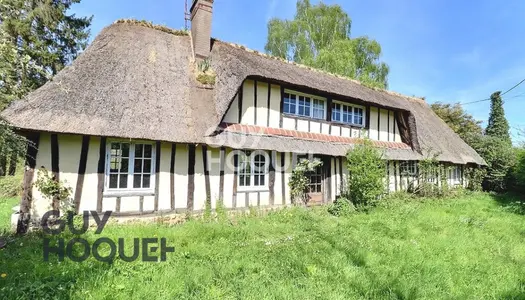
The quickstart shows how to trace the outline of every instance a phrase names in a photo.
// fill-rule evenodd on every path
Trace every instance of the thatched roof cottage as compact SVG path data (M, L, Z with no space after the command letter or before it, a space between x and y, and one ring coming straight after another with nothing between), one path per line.
M81 56L49 82L23 99L12 104L1 115L38 146L29 149L28 170L44 166L73 189L72 200L77 210L113 211L122 214L140 214L174 211L200 211L208 200L214 208L219 198L227 208L237 209L252 206L278 206L291 204L288 182L294 164L304 154L309 154L325 162L311 177L311 201L332 202L341 190L346 174L345 153L363 138L368 138L384 150L389 163L387 178L390 191L406 189L410 179L417 171L417 161L436 153L440 161L455 166L449 177L450 184L465 185L464 167L484 164L482 158L432 112L424 100L366 87L357 82L249 50L244 47L210 38L213 1L195 0L191 8L192 24L190 33L172 30L142 22L120 21L104 29ZM35 217L58 204L43 198L31 184L35 176L26 170L25 196Z

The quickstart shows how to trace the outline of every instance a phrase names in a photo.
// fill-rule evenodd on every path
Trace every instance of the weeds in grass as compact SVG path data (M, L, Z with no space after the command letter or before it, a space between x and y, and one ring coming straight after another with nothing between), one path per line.
M525 218L507 209L517 196L502 198L487 194L473 193L455 199L437 200L413 200L401 194L386 207L376 207L365 213L357 212L343 218L334 218L322 207L310 208L294 207L255 216L251 214L233 216L230 222L210 222L194 219L173 227L139 224L107 226L102 235L113 239L124 237L129 242L135 237L166 237L169 245L175 245L175 253L170 254L164 263L126 263L118 259L109 264L89 259L83 263L59 262L54 256L48 263L42 262L42 234L38 233L16 238L6 249L0 250L0 273L8 274L0 280L0 293L4 299L36 298L41 299L117 299L146 298L153 294L159 299L266 299L313 298L336 299L411 299L415 298L434 299L521 299L525 297L524 283L525 279ZM92 241L100 237L90 230L82 238Z

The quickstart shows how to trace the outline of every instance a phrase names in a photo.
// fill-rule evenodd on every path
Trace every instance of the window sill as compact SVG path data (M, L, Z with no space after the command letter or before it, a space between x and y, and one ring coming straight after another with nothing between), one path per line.
M154 190L152 189L148 189L144 190L105 190L103 194L103 197L109 197L138 196L154 196L155 194Z
M269 192L269 188L267 187L238 187L237 192L239 193L256 192Z
M363 125L353 124L340 122L336 121L332 121L331 124L333 125L349 127L350 128L363 129L366 127Z
M300 120L311 121L326 123L329 123L324 119L326 118L316 118L305 116L298 115L286 113L283 112L283 117L286 117Z

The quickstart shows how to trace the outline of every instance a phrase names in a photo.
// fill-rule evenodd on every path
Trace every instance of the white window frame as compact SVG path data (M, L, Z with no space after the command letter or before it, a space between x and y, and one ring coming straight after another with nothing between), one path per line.
M152 143L151 141L146 141L112 140L108 140L106 146L106 154L104 194L106 195L127 193L132 194L137 192L142 193L150 194L154 193L156 174L156 143ZM128 177L127 188L109 188L110 178L111 156L111 147L112 143L126 143L130 145L129 153ZM152 145L150 184L149 188L134 188L133 185L134 176L135 148L135 144Z
M244 151L239 149L238 157L237 176L238 187L238 191L265 191L269 190L269 168L270 158L269 154L265 151L261 150L252 150L254 151L248 150ZM264 185L260 185L254 186L255 179L254 181L254 175L260 175L259 173L255 174L255 156L263 154L265 161L265 167L263 175L264 175ZM240 181L241 183L241 177L243 174L240 169L241 159L240 155L244 155L243 154L249 157L250 165L250 186L241 186ZM249 156L246 155L246 152L250 152Z
M402 161L400 164L400 174L404 175L413 176L417 176L418 174L418 162L416 161Z
M295 113L288 112L284 112L284 108L283 113L287 115L298 117L306 118L310 118L314 120L326 120L327 114L327 99L322 97L317 96L285 89L284 92L286 94L295 95ZM310 98L310 112L308 116L298 114L299 108L299 96L307 97ZM323 102L323 118L318 118L314 117L314 105L313 105L315 100ZM282 100L283 102L283 108L284 104L285 99L284 94Z
M461 184L462 178L462 172L461 167L456 165L457 166L453 166L450 170L450 172L449 174L450 178L455 185Z
M341 106L340 119L338 120L334 120L333 115L333 107L332 110L332 114L330 117L332 122L348 125L353 126L361 127L365 127L366 121L366 107L361 105L351 104L340 101L334 100L333 102L332 100L332 105L336 104ZM343 122L342 115L343 106L347 106L347 107L352 109L352 122L348 123L349 122ZM355 109L362 109L363 113L362 119L362 123L358 124L353 122L355 111Z

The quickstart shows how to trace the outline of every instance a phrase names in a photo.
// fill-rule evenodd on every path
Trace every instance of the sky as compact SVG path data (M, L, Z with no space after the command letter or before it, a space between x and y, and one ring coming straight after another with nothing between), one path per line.
M496 1L490 0L343 0L324 0L325 4L338 4L348 13L352 20L351 37L367 36L378 41L382 47L382 60L390 66L389 89L410 96L425 97L427 102L464 103L488 98L494 91L506 91L525 78L525 1L519 0ZM232 42L263 52L267 34L267 23L271 18L290 19L294 17L296 0L215 0L212 28L212 36L221 40ZM184 28L184 14L185 0L83 0L78 4L73 5L71 11L79 16L94 16L91 28L91 38L95 37L101 29L118 19L125 18L142 19L177 29ZM506 115L511 125L514 142L525 140L516 133L518 128L525 128L525 82L504 96ZM486 126L490 108L490 100L463 106L467 111ZM190 6L193 0L187 0Z

